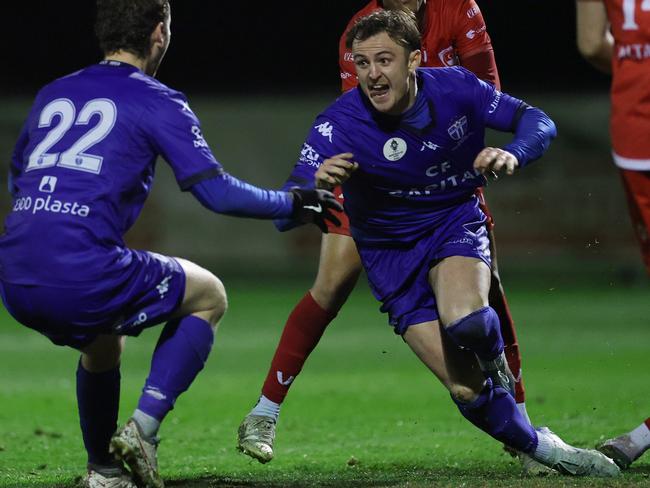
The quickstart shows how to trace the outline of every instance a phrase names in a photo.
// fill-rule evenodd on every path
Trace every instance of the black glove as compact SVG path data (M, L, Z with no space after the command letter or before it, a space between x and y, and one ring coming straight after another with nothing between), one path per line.
M328 210L333 209L339 211L343 211L343 207L336 199L335 195L327 190L317 189L308 190L297 188L290 191L294 196L292 218L302 223L313 223L319 227L324 234L328 232L326 221L330 221L337 226L341 225L341 221Z

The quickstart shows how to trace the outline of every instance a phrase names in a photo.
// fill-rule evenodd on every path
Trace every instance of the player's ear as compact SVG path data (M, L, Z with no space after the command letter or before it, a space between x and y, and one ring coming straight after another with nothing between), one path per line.
M408 64L409 74L413 74L418 67L420 66L421 62L421 50L417 49L418 50L410 51L408 59Z
M163 48L166 44L166 39L167 33L163 22L159 22L155 28L151 35L151 39L152 45L158 45Z

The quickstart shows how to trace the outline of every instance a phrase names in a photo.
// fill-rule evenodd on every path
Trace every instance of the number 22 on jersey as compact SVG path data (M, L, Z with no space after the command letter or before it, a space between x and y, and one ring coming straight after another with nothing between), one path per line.
M39 128L51 127L44 138L34 149L30 155L25 171L40 169L56 166L98 174L101 170L103 156L85 152L104 139L113 129L117 116L117 110L115 104L110 99L95 99L88 101L77 115L75 106L71 100L64 98L60 98L52 101L44 107L39 117ZM99 115L100 119L99 123L85 133L65 151L58 153L47 153L51 148L60 141L73 125L88 125L94 115ZM55 116L59 117L58 122L52 127Z

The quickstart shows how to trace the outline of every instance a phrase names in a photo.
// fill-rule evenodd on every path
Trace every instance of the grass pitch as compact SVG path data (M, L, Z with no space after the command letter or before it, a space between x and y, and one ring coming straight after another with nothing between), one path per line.
M168 486L189 487L271 486L276 487L323 486L375 487L518 486L548 487L565 486L650 486L650 458L648 453L618 480L575 479L556 476L545 478L522 478L518 464L494 441L462 419L445 391L386 324L366 286L360 285L313 354L293 386L281 413L276 442L276 460L263 466L235 451L237 425L256 400L286 316L309 284L285 284L260 277L254 285L226 281L231 306L219 332L211 358L192 388L182 396L161 429L160 465ZM649 400L650 291L647 286L628 287L552 288L528 284L526 289L509 286L509 298L521 343L528 410L535 424L549 426L572 444L588 448L604 436L616 435L635 427L650 413ZM15 324L2 309L0 321L0 487L72 487L84 470L85 457L77 420L74 375L78 355L74 351L55 347L36 333ZM157 327L128 342L122 366L121 423L135 407L158 333Z

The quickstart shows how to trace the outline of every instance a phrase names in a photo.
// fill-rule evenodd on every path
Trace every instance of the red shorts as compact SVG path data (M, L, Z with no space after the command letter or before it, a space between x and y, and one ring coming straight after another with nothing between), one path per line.
M648 274L650 275L650 240L649 236L650 232L650 171L640 171L620 169L620 171L627 199L629 211L635 233L641 248L642 257Z
M327 227L329 232L331 233L350 236L350 224L348 216L344 212L340 212L331 210L334 215L338 217L342 224L338 227L329 221L327 221ZM487 217L486 225L488 232L492 231L494 224L494 220L485 200L482 188L478 188L474 191L479 201L480 207L481 209ZM333 192L336 196L338 201L342 204L344 203L344 198L341 186L334 188Z

